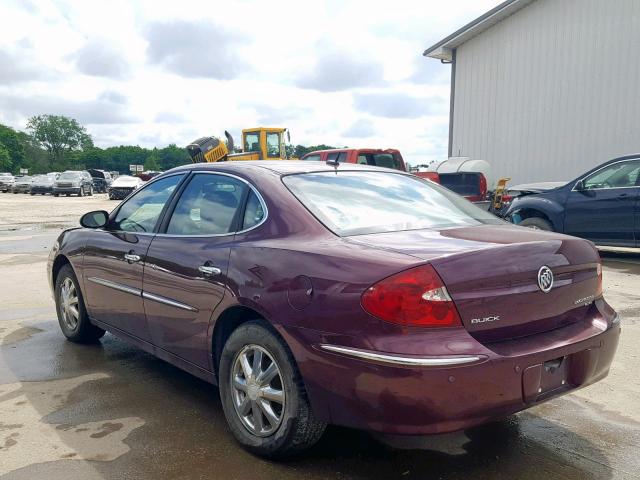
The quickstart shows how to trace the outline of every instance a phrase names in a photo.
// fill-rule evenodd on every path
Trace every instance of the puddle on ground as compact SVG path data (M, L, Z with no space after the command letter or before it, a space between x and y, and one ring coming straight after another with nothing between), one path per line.
M110 377L105 373L97 373L68 379L33 382L24 382L0 385L0 476L29 465L65 459L74 460L112 461L131 450L124 441L132 431L144 425L144 421L138 417L130 417L102 420L80 424L52 424L43 422L43 418L64 408L72 391L86 382L98 381Z

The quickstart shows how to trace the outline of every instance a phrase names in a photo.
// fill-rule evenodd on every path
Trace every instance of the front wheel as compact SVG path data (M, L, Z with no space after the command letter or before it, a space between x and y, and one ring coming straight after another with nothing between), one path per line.
M105 334L104 330L92 324L89 319L85 306L82 293L78 285L77 279L70 265L67 264L62 267L57 276L55 286L55 291L56 307L59 324L63 333L68 340L78 343L91 343L95 342Z
M259 320L244 323L233 332L225 344L221 355L219 371L219 389L225 417L236 440L249 451L265 457L281 457L290 455L314 445L323 434L326 424L315 418L311 410L303 382L289 348Z
M94 190L93 192L93 187L91 186L89 190L89 191L88 195L91 196L93 196Z

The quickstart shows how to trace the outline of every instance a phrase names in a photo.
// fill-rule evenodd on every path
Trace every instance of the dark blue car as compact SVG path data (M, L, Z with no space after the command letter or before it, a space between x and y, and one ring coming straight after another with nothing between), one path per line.
M513 201L505 216L514 223L524 226L563 233L588 239L599 245L610 246L640 247L640 154L613 159L593 169L567 184L538 193L531 194L517 198Z

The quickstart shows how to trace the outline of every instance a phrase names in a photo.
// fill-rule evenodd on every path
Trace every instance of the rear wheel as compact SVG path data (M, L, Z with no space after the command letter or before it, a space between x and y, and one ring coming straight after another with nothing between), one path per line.
M67 264L60 269L56 279L55 289L56 309L60 327L63 333L68 340L78 343L91 343L95 342L105 334L104 330L92 324L91 323L87 314L81 290L78 285L77 279L70 265Z
M549 221L539 217L530 217L521 221L518 225L529 228L534 229L548 231L553 231L553 228Z
M290 455L312 446L320 439L326 425L313 416L301 377L291 353L285 344L260 321L251 321L240 326L231 335L225 344L221 355L219 371L219 387L224 413L231 430L237 441L248 450L259 455L269 457L280 457Z
M93 196L93 188L92 185L89 189L89 193L88 194L89 196Z
M79 197L83 197L84 195L84 187L80 187L79 192L78 190L78 195Z

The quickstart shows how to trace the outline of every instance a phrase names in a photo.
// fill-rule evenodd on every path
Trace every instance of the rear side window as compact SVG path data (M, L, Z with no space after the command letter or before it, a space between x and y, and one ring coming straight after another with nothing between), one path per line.
M242 231L253 227L259 224L263 220L265 216L265 212L262 204L253 190L250 190L248 197L242 225Z
M244 183L232 177L210 174L195 174L177 202L167 228L167 233L177 235L217 235L230 233L236 230L236 218L246 187Z
M504 222L443 187L410 175L382 172L369 172L340 171L331 173L320 172L283 176L283 182L298 199L319 221L336 234L342 236L432 228L440 228L486 224L499 224Z
M318 154L313 154L315 155L310 155L302 159L302 160L309 161L320 161L320 155Z

